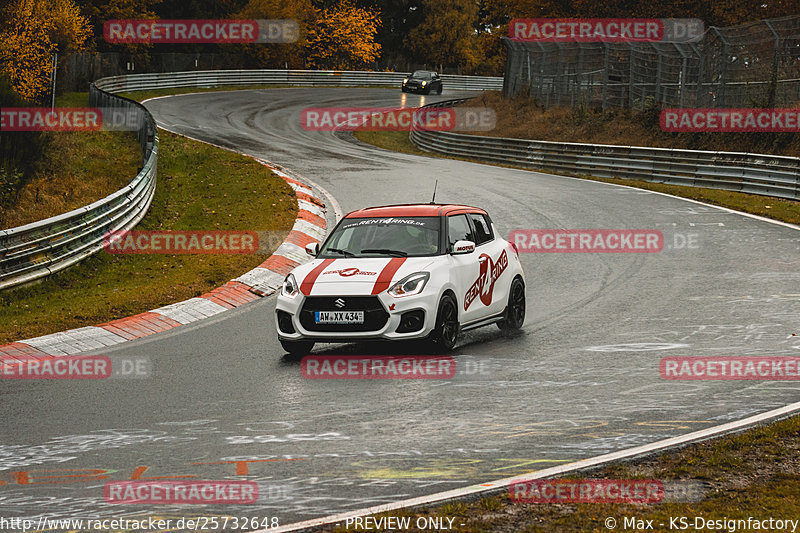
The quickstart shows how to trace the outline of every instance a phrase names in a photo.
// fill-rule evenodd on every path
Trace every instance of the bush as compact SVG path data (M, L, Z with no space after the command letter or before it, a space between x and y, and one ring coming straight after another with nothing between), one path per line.
M26 132L0 131L0 206L7 206L15 201L18 193L31 177L36 166L43 156L46 141L41 132ZM24 101L14 90L6 73L0 73L0 107L28 107L31 103Z

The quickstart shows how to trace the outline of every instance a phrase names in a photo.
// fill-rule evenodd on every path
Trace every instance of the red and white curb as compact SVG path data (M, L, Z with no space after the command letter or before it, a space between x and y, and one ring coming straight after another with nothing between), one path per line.
M312 188L286 173L283 169L264 160L257 160L287 182L294 189L298 202L298 215L288 236L269 258L256 268L201 296L128 317L93 326L83 327L0 345L0 358L24 359L71 355L111 346L164 331L204 319L273 293L280 287L286 275L295 267L310 260L304 249L306 244L323 240L326 234L325 203L315 196Z

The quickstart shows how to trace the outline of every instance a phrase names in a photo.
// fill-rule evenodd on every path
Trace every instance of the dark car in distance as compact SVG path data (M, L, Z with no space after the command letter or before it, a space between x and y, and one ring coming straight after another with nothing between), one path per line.
M430 94L434 92L441 95L443 89L442 80L437 72L419 70L414 72L408 77L403 79L402 88L402 92L419 92L425 94Z

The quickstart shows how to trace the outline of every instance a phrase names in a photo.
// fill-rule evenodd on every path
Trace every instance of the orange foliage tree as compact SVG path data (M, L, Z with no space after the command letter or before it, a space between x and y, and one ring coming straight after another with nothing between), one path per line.
M367 67L379 58L381 46L375 40L381 23L378 11L357 7L349 0L343 0L332 7L317 11L316 23L309 28L306 44L306 61L309 68L318 69L354 70Z
M9 77L16 92L28 101L42 101L49 92L49 78L52 72L52 57L55 52L64 53L81 50L90 34L89 21L80 14L78 7L70 0L15 0L7 7L4 16L4 27L0 28L0 67Z
M421 24L412 30L409 35L410 47L417 57L426 59L436 65L456 64L470 71L478 61L478 42L475 27L478 20L478 5L472 0L423 0L424 19Z

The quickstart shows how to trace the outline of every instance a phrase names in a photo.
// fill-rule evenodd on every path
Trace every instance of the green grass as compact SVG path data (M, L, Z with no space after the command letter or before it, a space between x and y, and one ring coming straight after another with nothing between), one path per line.
M73 132L46 132L42 134L45 140L44 158L37 162L31 180L20 190L15 202L0 211L0 228L16 227L61 214L84 206L107 196L127 185L142 163L141 149L133 132L105 131L77 131ZM59 107L88 107L88 93L71 93L58 98L55 104Z
M64 271L44 279L40 284L0 292L0 344L131 315L202 294L253 268L265 260L269 255L113 255L103 251ZM272 230L288 233L296 216L297 206L293 191L284 181L250 158L171 134L161 130L156 196L147 215L136 230L167 230L190 229L217 230Z
M625 531L623 524L624 516L653 521L654 531L669 531L670 518L685 516L691 521L697 516L710 520L733 519L800 519L800 464L796 459L800 450L800 415L773 424L757 427L741 433L690 445L684 448L641 460L612 465L599 470L568 476L572 478L610 479L657 479L663 482L703 482L705 486L697 502L665 502L646 504L622 504L520 503L510 501L506 492L469 501L455 502L413 510L404 509L374 516L410 516L412 527L419 517L455 517L453 531L461 533L498 532L609 532L604 521L610 516L618 522L615 531ZM360 531L330 526L321 530L328 532ZM424 531L413 527L407 531ZM692 525L687 531L696 531Z

